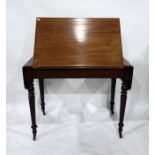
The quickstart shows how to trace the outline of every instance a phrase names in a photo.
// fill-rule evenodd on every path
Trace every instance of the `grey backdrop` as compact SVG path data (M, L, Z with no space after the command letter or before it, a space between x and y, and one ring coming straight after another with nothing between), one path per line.
M35 21L36 17L76 17L80 18L85 17L120 17L121 21L123 48L123 55L135 67L134 72L132 89L129 93L128 97L126 114L125 119L128 120L144 120L148 118L148 85L149 81L148 74L148 4L147 0L126 0L128 1L121 0L117 1L111 0L108 1L104 0L58 0L57 1L51 0L32 0L21 1L15 0L7 0L7 124L26 124L30 122L27 95L27 91L24 89L22 75L22 66L33 54L34 33L35 27ZM37 118L40 123L51 123L51 120L56 121L60 121L57 116L64 111L64 116L70 113L79 114L81 120L82 119L90 120L88 116L92 114L102 106L106 108L110 98L109 94L110 92L110 80L106 79L54 79L45 81L45 88L47 108L47 112L52 114L48 119L43 119L40 111L38 91L38 84L36 81L36 96ZM119 110L120 87L121 85L119 79L117 81L116 114L118 114ZM84 110L86 110L86 116L82 115Z

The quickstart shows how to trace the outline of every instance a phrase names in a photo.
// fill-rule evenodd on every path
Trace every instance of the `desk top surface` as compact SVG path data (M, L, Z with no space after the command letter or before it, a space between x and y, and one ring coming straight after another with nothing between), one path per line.
M122 46L121 43L120 22L118 18L88 18L84 19L64 18L37 18L36 23L35 43L34 52L33 67L36 68L123 68Z

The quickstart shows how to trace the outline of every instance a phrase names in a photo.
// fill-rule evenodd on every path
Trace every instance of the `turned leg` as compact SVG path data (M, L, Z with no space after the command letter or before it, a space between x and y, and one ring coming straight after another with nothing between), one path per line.
M116 78L112 78L111 81L111 100L110 104L111 114L114 114L114 102L115 92L116 82Z
M120 118L119 122L118 126L119 124L119 130L118 128L120 138L124 137L122 135L122 134L124 123L123 125L125 111L127 96L127 85L125 81L123 81L122 84L121 90L121 94L120 109Z
M37 139L36 138L36 134L37 132L36 127L37 129L35 114L35 100L34 89L33 80L31 81L29 81L28 85L28 89L29 103L31 116L32 126L31 125L33 136L33 140Z
M44 79L39 79L39 83L40 93L41 104L41 108L44 116L45 114L45 108L44 95Z

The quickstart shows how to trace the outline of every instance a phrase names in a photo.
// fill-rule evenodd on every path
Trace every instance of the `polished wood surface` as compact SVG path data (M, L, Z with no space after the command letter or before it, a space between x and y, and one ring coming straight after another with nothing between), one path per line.
M64 68L107 68L114 68L118 69L123 68L123 63L121 42L120 27L120 22L118 18L93 18L83 19L61 18L37 18L36 23L35 46L34 51L33 68Z

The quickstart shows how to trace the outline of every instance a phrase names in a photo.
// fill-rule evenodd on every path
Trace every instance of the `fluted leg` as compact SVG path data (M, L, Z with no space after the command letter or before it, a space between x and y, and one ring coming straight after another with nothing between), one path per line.
M41 108L44 116L45 114L45 108L44 95L44 79L39 79L39 83L40 93L41 104Z
M29 103L31 116L32 126L31 125L33 136L33 140L37 139L36 138L37 129L36 131L37 125L36 124L35 109L35 102L34 87L33 81L34 80L30 81L29 80L28 89Z
M126 105L127 95L127 84L124 80L122 83L121 91L121 95L120 108L120 120L118 126L119 124L119 130L118 128L120 138L124 137L122 135L122 134L124 123L123 125L124 117L125 109Z
M116 78L112 78L111 81L111 100L110 104L111 114L114 114L114 104L115 90L116 82Z

